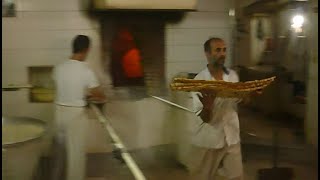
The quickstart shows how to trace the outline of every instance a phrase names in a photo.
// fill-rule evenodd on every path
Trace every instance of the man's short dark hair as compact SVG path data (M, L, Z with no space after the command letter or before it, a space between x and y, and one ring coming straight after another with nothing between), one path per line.
M82 35L78 35L74 38L73 43L73 53L78 53L84 50L89 48L90 40L88 36Z
M204 43L204 51L206 52L210 52L211 50L211 42L214 41L212 42L217 41L223 41L223 39L215 37L213 37L209 39Z

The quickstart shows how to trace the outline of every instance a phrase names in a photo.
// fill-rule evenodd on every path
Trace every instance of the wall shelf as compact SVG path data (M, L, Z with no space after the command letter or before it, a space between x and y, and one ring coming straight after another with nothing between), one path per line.
M29 95L30 102L44 103L48 103L53 102L54 96L54 85L52 77L51 78L52 74L53 66L31 66L33 67L28 67L29 77L30 84L32 85Z
M2 87L2 91L16 91L22 89L29 89L33 87L32 85L27 84L25 85L9 85Z

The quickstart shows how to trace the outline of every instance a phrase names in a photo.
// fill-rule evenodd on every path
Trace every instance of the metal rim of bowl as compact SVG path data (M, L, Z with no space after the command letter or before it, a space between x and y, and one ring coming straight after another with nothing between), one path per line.
M44 136L47 130L47 127L45 122L38 119L27 117L20 117L6 116L2 116L2 122L4 118L5 119L11 119L6 121L12 121L9 123L16 124L14 123L19 124L19 122L26 121L26 120L31 121L36 125L41 125L43 128L43 132L38 134L33 137L24 139L24 140L13 142L7 143L3 143L2 141L2 148L6 148L16 146L21 145L28 142L36 140ZM3 126L3 121L2 124Z

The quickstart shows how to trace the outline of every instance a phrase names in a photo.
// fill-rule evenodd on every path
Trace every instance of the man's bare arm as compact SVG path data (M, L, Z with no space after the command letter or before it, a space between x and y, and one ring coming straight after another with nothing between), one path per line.
M206 123L207 123L211 120L212 116L212 110L208 109L203 109L199 115L203 122L204 121Z
M206 123L208 123L212 118L212 111L214 107L215 94L206 92L200 92L202 93L202 97L198 95L199 100L200 100L203 105L203 108L200 114L199 115L202 120Z
M88 97L87 95L88 100L99 101L105 101L106 99L106 97L103 91L101 86L100 86L93 88L89 88L88 91Z

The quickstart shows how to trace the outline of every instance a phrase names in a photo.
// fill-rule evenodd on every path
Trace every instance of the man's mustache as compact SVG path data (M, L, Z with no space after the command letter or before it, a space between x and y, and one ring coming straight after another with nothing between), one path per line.
M225 60L225 56L223 56L218 59L220 60Z

